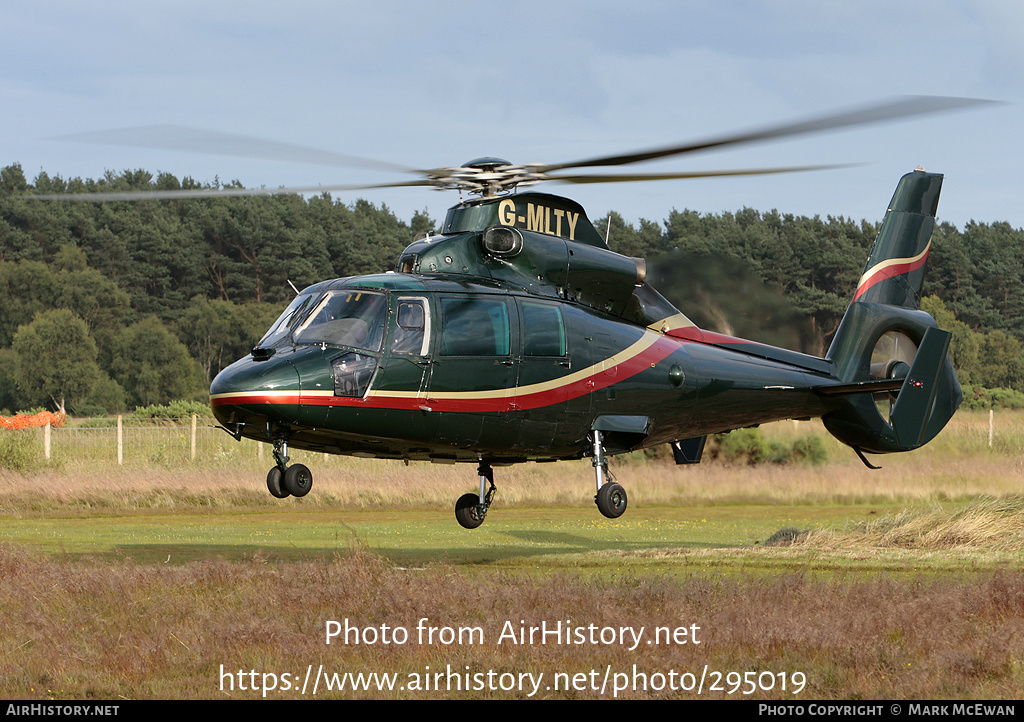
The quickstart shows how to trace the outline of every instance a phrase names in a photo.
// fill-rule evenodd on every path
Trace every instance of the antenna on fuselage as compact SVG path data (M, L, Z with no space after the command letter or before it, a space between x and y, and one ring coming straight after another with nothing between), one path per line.
M292 288L296 295L300 295L300 292L296 287L290 280L291 279L286 279L289 286Z

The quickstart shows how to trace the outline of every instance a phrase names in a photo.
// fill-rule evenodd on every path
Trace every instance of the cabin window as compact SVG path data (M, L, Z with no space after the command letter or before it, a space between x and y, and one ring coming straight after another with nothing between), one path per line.
M400 299L397 308L395 329L392 342L391 350L393 354L401 354L426 356L428 352L427 348L429 336L429 318L427 312L425 299Z
M299 344L323 344L372 351L380 351L386 315L386 301L383 293L343 289L330 292L324 296L295 333L295 342Z
M523 355L530 357L546 356L553 357L566 356L566 338L564 325L560 309L556 306L526 301L521 304L523 323Z
M485 298L443 298L441 302L442 314L441 348L440 353L445 356L506 356L510 354L509 314L505 300Z

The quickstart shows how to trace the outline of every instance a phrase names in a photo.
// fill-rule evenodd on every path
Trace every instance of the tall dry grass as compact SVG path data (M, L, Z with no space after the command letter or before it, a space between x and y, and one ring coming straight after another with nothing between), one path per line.
M893 515L839 529L818 529L810 531L799 540L801 544L829 548L871 547L940 550L967 549L1014 552L1024 550L1024 497L1014 496L998 498L989 497L976 500L960 508L934 508L923 510L905 510Z
M910 453L873 457L882 470L868 470L849 449L830 438L818 422L781 422L760 428L766 438L791 441L798 436L817 435L827 450L828 462L819 465L798 463L749 465L712 460L693 466L675 466L668 455L635 454L611 459L611 474L627 488L632 503L645 505L918 503L1018 494L1024 485L1024 413L999 414L992 448L988 445L988 414L976 412L958 414L944 432L928 446ZM94 429L83 429L78 451L67 436L52 462L36 464L31 471L0 471L0 513L48 509L57 511L81 508L280 507L265 489L265 476L272 462L265 446L262 459L254 442L236 442L222 432L208 429L194 461L189 458L188 429L154 427L137 431L132 452L120 467L107 439ZM292 458L308 465L314 473L314 489L305 499L287 501L312 508L341 505L347 508L448 508L457 495L478 488L474 466L370 460L296 452ZM589 460L548 464L525 464L494 469L502 506L592 506L594 479Z
M312 492L302 499L276 500L265 489L266 468L219 469L200 466L175 468L42 469L31 473L0 472L0 513L12 514L29 510L42 511L199 508L281 508L282 503L308 508L382 509L447 508L458 495L478 488L474 465L431 465L354 459L312 466L315 480ZM865 503L919 503L967 499L980 495L1000 496L1020 493L1024 476L1021 460L1005 457L955 459L919 458L913 463L887 462L881 471L869 471L856 460L836 461L820 466L742 466L714 463L682 468L663 461L633 461L612 464L613 477L627 488L632 504L682 506L728 504L814 505ZM530 464L494 470L501 506L591 506L594 489L593 471L588 461Z
M573 575L472 575L441 565L413 571L395 569L359 548L333 558L278 565L206 561L180 566L90 563L43 557L0 544L0 697L34 699L259 698L262 690L225 689L219 671L302 675L309 665L323 665L327 672L390 672L405 676L452 667L459 672L543 672L549 685L557 672L573 674L639 673L730 672L804 673L808 684L798 696L777 689L753 697L775 699L1019 699L1024 693L1024 574L998 572L964 581L820 580L804 575L676 578L654 575L597 580ZM496 643L505 622L529 626L568 620L578 625L688 628L700 643L639 646ZM401 626L412 632L406 645L325 643L325 620L345 620L357 627ZM485 644L419 644L414 629L422 617L435 627L481 627ZM526 697L526 691L413 691L334 693L330 697L407 698ZM688 698L695 692L646 689L634 680L621 698ZM538 696L552 698L596 698L600 691L543 689ZM298 698L294 690L269 692L268 698ZM730 695L705 689L703 697L724 698Z

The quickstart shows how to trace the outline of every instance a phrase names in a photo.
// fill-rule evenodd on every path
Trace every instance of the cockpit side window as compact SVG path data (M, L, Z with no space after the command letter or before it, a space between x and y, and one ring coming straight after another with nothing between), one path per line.
M379 351L382 343L386 311L385 297L383 293L341 289L329 292L316 306L295 332L295 344L323 344L346 347L370 351Z
M360 398L365 396L377 366L377 359L373 357L354 352L349 352L332 360L332 368L334 380L334 390L335 396Z
M426 356L428 352L429 336L429 315L427 310L426 299L418 298L401 298L398 303L396 317L396 325L392 341L391 352L395 354Z

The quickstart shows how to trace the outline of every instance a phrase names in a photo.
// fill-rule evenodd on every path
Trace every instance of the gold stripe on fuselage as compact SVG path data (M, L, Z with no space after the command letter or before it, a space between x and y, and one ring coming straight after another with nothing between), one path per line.
M431 399L466 400L473 399L504 398L542 393L581 381L626 362L644 352L660 339L667 331L694 325L690 320L680 313L653 324L645 329L641 338L622 351L576 372L547 381L524 386L471 392L428 392ZM408 391L370 391L366 398L414 398L422 396L419 392Z

